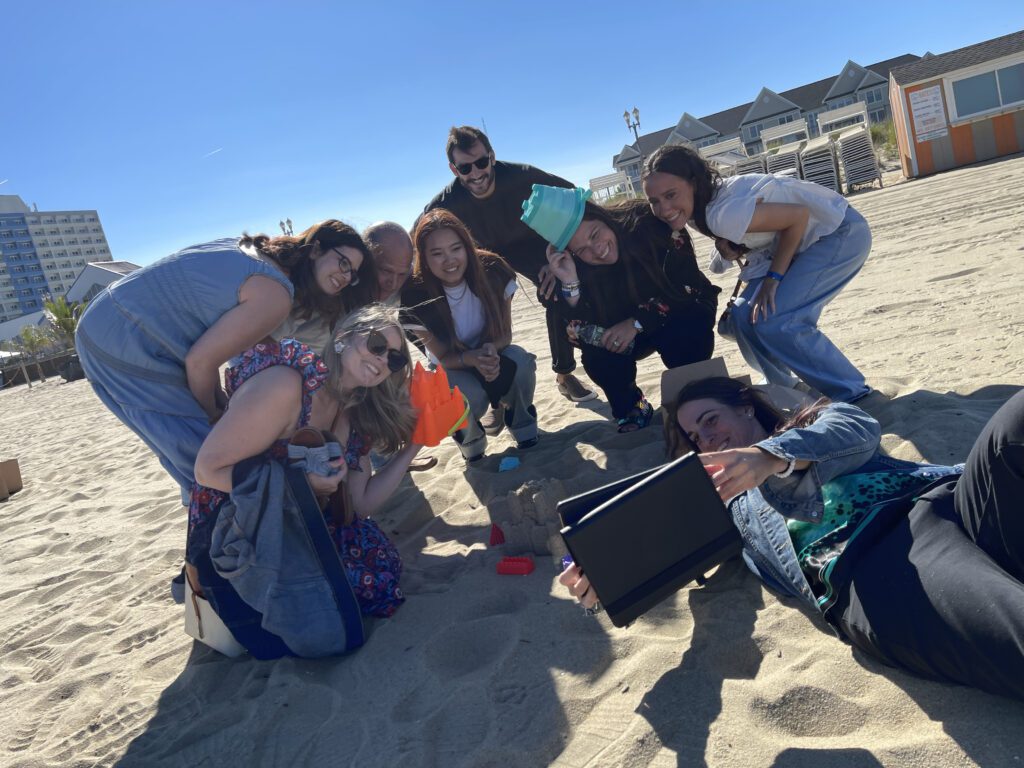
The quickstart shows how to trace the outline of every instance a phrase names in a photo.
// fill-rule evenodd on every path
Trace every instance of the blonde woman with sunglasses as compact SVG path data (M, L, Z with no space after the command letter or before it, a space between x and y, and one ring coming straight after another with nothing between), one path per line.
M405 599L398 585L402 567L398 552L370 516L391 495L420 446L409 443L417 418L409 400L410 360L406 339L399 325L397 311L374 303L346 316L322 358L304 345L293 340L262 342L243 354L239 363L227 371L228 407L198 451L189 510L188 573L191 582L198 571L207 573L211 532L221 506L230 499L235 466L254 457L267 462L288 462L288 442L303 427L329 429L340 438L342 458L328 462L330 474L307 472L310 485L316 496L331 496L343 481L353 520L340 524L325 511L329 532L343 563L349 581L364 615L389 617ZM368 456L371 447L396 455L381 471L373 475Z

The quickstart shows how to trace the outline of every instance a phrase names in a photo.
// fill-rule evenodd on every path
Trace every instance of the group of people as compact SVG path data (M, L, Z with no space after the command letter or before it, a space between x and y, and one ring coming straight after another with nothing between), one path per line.
M705 360L714 352L715 334L735 340L744 358L766 381L824 395L816 407L789 419L753 390L726 379L685 388L665 424L670 452L699 451L745 539L745 560L769 585L804 599L851 641L883 660L924 674L1019 696L1023 656L1021 529L1009 502L1020 489L1024 408L1019 397L998 414L969 460L968 468L908 466L878 454L879 425L853 404L871 391L863 375L816 325L823 309L862 268L872 240L866 221L838 193L789 177L746 175L723 178L689 147L665 146L647 158L642 179L645 198L606 207L589 201L589 192L532 166L498 161L485 133L466 125L451 129L445 151L454 180L427 205L410 232L395 222L376 223L361 234L337 219L322 222L295 236L244 236L194 246L131 274L95 297L80 320L76 343L85 373L102 402L150 447L180 486L189 519L185 574L195 594L224 585L207 583L211 529L246 461L287 462L295 433L311 427L338 443L340 454L306 473L363 614L389 617L403 600L399 554L371 518L409 470L433 465L411 440L417 417L409 395L412 341L466 396L469 418L454 436L467 463L484 457L488 438L508 429L519 451L537 444L536 356L515 343L512 301L524 277L544 307L555 386L571 402L597 397L575 374L577 348L586 375L602 390L620 433L643 429L654 410L637 384L637 361L656 352L668 369ZM715 242L710 271L740 266L736 290L719 317L719 289L702 273L688 226ZM572 565L560 578L590 608L599 599L580 570ZM936 553L954 546L963 558L956 590ZM347 516L328 515L329 501L343 488ZM989 611L970 613L983 589L995 593ZM930 622L927 637L908 619L924 613Z

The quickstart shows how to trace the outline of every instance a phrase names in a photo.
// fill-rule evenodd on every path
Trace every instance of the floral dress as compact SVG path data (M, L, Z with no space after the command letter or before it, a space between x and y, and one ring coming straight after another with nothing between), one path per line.
M335 526L328 515L325 517L328 529L341 558L346 574L363 614L381 617L391 616L405 600L399 584L402 566L398 551L377 524L371 519L356 517L350 525ZM301 410L297 428L307 426L310 417L313 395L327 380L329 372L321 358L302 343L289 339L278 342L261 343L241 355L237 364L228 369L225 376L225 388L229 398L249 378L272 366L283 365L293 368L302 375L303 385ZM189 535L201 523L216 515L230 494L193 483L189 508ZM344 447L344 455L349 471L361 471L360 458L369 452L371 440L352 430ZM275 442L264 454L266 460L286 462L288 441L283 439Z

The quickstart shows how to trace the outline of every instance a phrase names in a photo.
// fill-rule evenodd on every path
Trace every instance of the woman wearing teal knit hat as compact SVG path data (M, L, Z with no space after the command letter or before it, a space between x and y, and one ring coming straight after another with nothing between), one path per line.
M707 359L713 354L718 289L700 272L688 235L674 239L669 228L653 216L648 205L638 200L607 209L589 201L590 191L534 185L532 196L523 204L523 220L550 243L547 260L558 285L545 302L558 308L570 322L570 337L581 349L582 363L589 377L604 390L621 433L646 427L654 411L636 383L636 361L657 351L668 369Z

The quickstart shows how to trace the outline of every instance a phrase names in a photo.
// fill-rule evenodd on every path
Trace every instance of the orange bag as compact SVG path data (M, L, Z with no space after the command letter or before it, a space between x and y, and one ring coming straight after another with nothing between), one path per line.
M467 424L470 411L468 403L457 386L453 389L449 387L448 378L443 368L439 364L434 372L427 372L418 361L414 368L410 390L411 403L418 410L419 418L411 439L412 443L431 447L436 446L446 437L450 436Z

